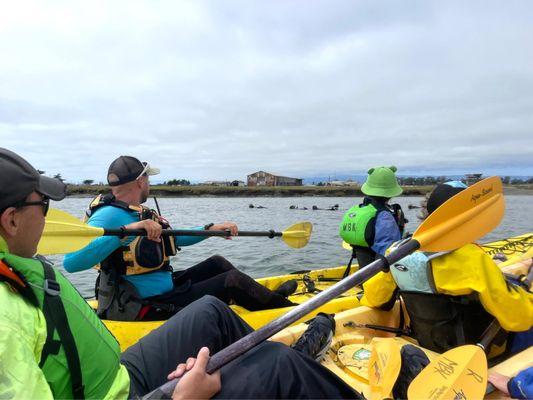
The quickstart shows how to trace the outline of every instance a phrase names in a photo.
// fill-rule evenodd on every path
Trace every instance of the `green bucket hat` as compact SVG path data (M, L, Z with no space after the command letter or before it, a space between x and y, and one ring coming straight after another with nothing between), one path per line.
M403 191L401 187L398 184L395 173L398 169L394 166L387 167L383 166L369 169L368 172L369 175L366 181L363 185L361 189L364 194L370 196L374 196L390 198L400 195Z

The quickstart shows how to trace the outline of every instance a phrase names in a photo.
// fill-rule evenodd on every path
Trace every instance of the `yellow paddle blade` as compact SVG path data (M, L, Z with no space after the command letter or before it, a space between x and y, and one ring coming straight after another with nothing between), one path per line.
M342 243L342 247L346 250L350 251L351 253L353 250L353 249L350 244L346 243L348 242L343 241Z
M473 345L466 345L447 351L438 357L423 369L417 377L413 380L408 389L408 399L428 399L432 400L459 399L483 399L487 384L487 376L488 372L486 356L480 347Z
M301 248L306 246L310 239L312 231L312 224L309 222L300 222L291 226L282 232L282 240L289 246L293 248Z
M502 184L499 177L489 177L460 192L445 202L426 219L414 233L413 238L419 242L422 251L446 251L453 250L478 239L496 227L500 222L504 214L505 207Z
M381 340L374 340L372 352L369 362L368 372L369 376L370 392L370 400L380 400L386 398L392 398L391 393L401 368L401 357L399 344L392 338Z
M68 253L79 250L87 245L96 238L104 234L104 229L92 227L83 223L78 219L63 211L55 209L50 209L46 218L44 230L36 253L44 255Z

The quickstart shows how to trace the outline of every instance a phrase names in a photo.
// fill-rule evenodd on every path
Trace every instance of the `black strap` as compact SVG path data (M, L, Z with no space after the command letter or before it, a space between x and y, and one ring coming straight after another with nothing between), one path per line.
M352 252L351 257L343 274L342 280L350 275L352 263L355 258L356 258L356 253L355 248L356 247L352 246Z
M403 308L403 302L400 296L399 299L399 327L398 325L399 333L398 332L396 336L400 336L403 334L399 332L403 330L404 330L405 318L405 316ZM405 330L410 333L411 332L410 327L406 327L406 329Z
M304 285L306 288L308 293L320 293L322 290L316 288L315 283L312 279L308 274L305 274L303 277L303 281Z
M60 342L64 349L70 374L73 394L75 399L85 399L80 361L78 351L71 329L70 329L64 305L59 295L60 287L55 279L56 277L53 269L47 262L42 262L44 273L44 292L43 310L47 323L47 337L42 356L40 367L41 368L49 354L56 354L59 350L56 341L52 338L56 329L60 338Z
M138 302L139 303L143 305L152 307L153 308L168 312L168 313L173 314L177 312L177 311L182 308L170 303L163 303L155 301L143 299L130 299L130 301Z

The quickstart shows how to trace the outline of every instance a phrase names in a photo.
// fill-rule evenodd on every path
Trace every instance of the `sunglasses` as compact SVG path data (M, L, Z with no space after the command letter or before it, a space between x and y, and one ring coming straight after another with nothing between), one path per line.
M148 170L150 169L150 165L147 162L143 162L144 167L143 169L136 179L137 180L144 176L148 176Z
M21 202L14 205L13 206L13 207L18 208L22 208L30 206L41 206L43 209L43 213L46 218L49 209L50 203L50 199L46 197L44 197L41 201Z

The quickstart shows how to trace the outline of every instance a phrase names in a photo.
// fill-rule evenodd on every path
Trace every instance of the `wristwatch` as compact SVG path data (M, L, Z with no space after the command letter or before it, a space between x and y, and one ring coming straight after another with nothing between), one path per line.
M214 223L210 223L204 226L204 230L209 230L212 226L216 225Z

